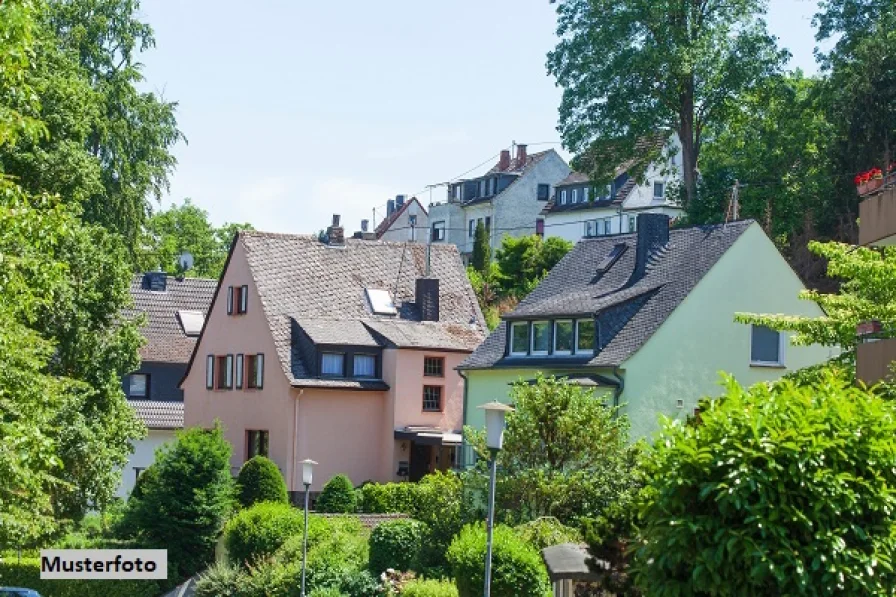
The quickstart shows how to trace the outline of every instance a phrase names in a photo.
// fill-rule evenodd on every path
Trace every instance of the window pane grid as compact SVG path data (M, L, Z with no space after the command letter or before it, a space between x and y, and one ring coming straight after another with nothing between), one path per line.
M436 357L424 357L424 376L433 377L444 377L444 359Z
M424 386L423 399L423 411L441 411L441 396L442 388L439 386Z

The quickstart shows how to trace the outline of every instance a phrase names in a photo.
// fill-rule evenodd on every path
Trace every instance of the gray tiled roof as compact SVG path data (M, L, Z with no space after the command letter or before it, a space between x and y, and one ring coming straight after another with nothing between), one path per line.
M148 400L143 400L129 399L128 402L135 410L138 416L145 424L150 429L182 429L184 424L184 403L180 401Z
M525 174L533 168L552 152L557 153L553 150L548 150L528 155L525 165L521 166L516 157L513 158L509 167L504 170L500 170L496 165L483 176L491 175L497 173L511 173L520 175L499 193L481 197L474 198L463 203L464 206L474 205L490 201L504 193L514 185Z
M594 314L624 303L632 306L634 312L626 315L624 325L605 348L583 364L592 367L619 366L645 343L721 257L754 221L746 220L724 225L695 227L670 231L669 243L650 263L644 277L632 285L627 285L635 266L637 233L582 240L554 267L546 278L504 319L531 319ZM505 359L506 325L501 324L460 367L472 369L514 364L525 366L524 358ZM625 244L627 249L609 270L597 277L597 266L616 244Z
M546 204L541 213L542 215L550 213L573 211L581 211L620 205L626 200L638 183L630 177L617 192L613 197L602 201L598 200L594 200L576 203L569 202L561 205L557 201L556 193Z
M425 275L427 246L422 244L347 239L343 247L330 247L319 241L316 236L248 232L239 232L238 241L243 245L272 334L283 369L293 385L309 385L354 389L353 385L369 383L349 380L316 380L309 375L300 350L293 341L293 320L315 343L364 344L375 338L377 344L401 347L436 346L449 350L472 350L485 336L485 323L455 245L431 245L430 276L439 279L440 321L423 323L415 303L415 280ZM398 316L373 315L364 288L384 289L392 292Z
M128 318L144 312L147 324L140 330L146 339L146 343L140 350L141 360L148 362L179 363L187 363L190 359L193 349L198 337L185 335L183 328L177 316L178 310L189 310L207 313L217 284L217 280L197 278L184 278L180 280L168 275L165 291L151 291L143 288L143 274L137 274L132 280L130 290L134 304L133 308L125 311L123 315Z

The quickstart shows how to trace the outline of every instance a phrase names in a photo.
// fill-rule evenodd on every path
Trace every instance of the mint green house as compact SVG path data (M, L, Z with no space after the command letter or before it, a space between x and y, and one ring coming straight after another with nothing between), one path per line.
M570 378L572 382L591 387L610 404L620 405L631 421L633 438L651 436L657 429L660 414L681 419L693 414L700 397L721 394L720 372L729 372L742 384L773 380L787 372L827 360L832 355L828 348L791 346L786 333L734 322L736 312L776 313L815 316L823 314L815 303L797 298L804 285L757 223L750 221L669 231L669 218L660 214L639 214L635 233L582 240L513 311L505 315L499 327L458 368L466 378L465 424L484 427L483 411L476 407L493 400L508 402L511 382L533 379L538 372Z

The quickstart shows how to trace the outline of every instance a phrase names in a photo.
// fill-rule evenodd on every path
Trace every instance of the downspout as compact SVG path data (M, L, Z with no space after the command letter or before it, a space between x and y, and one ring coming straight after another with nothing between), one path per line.
M299 399L304 393L304 389L300 388L298 394L294 402L294 423L292 468L290 482L290 491L295 492L297 466L298 458L297 450L298 448L298 427L299 423L298 414L298 407Z
M618 366L614 366L613 371L613 375L617 378L618 384L614 392L614 407L618 408L620 403L619 401L622 394L624 390L625 383L624 378L621 374Z
M461 459L465 456L467 445L465 436L463 434L463 427L465 426L468 407L468 389L469 385L467 376L462 369L456 369L461 378L464 380L464 386L462 410L462 418L461 433L462 437L461 450Z

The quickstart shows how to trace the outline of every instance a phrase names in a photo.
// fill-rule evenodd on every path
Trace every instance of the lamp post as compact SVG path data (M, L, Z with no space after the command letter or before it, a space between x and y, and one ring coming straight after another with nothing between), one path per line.
M485 566L484 597L490 597L492 546L496 476L496 466L498 453L503 445L503 436L506 413L515 410L510 406L494 401L479 407L485 410L486 426L486 444L491 455L490 466L489 497L487 523L487 546Z
M318 463L309 459L302 461L302 478L305 489L304 498L304 525L302 566L301 581L301 597L306 597L305 585L306 573L307 547L308 526L309 506L309 490L312 483L313 467Z

